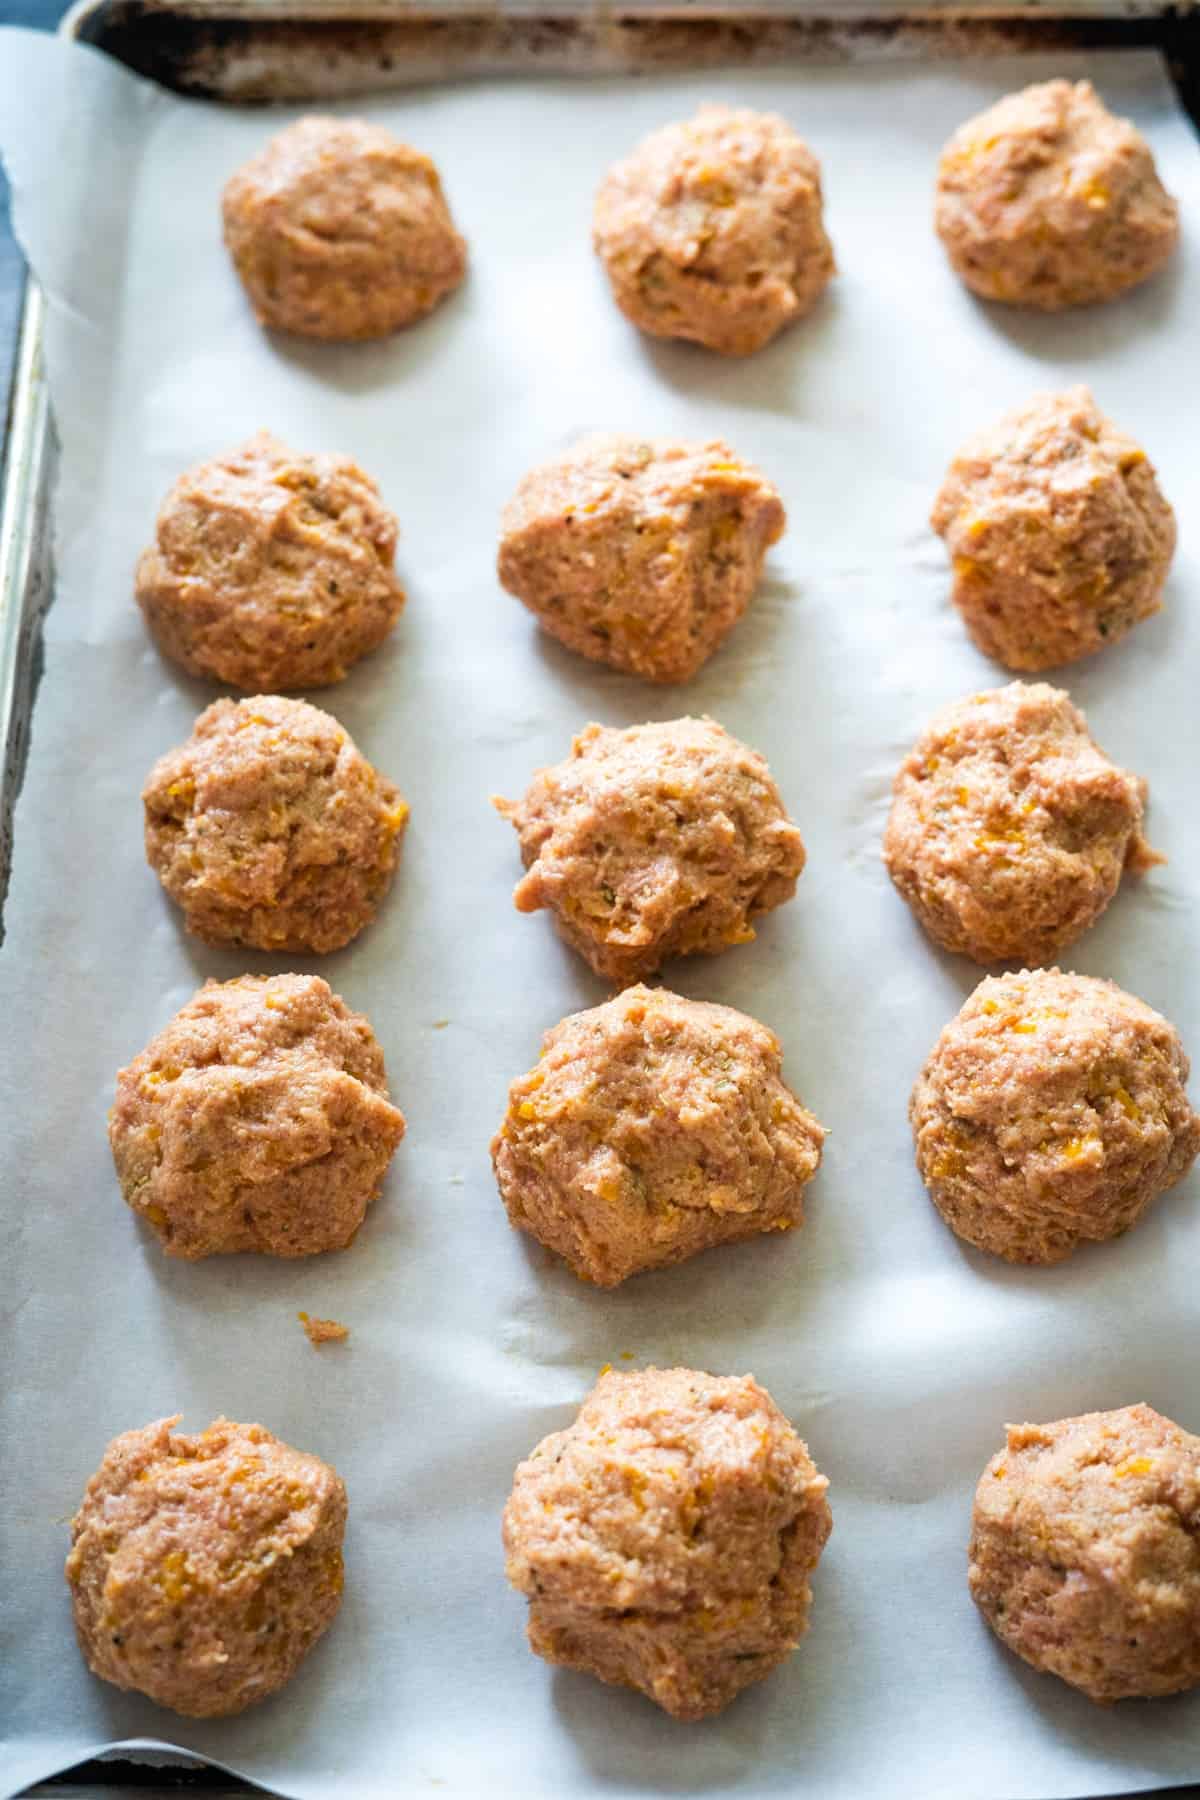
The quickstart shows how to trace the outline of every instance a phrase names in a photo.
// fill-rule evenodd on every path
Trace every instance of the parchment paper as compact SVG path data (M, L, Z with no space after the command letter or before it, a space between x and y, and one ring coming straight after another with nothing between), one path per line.
M1006 677L972 650L948 604L945 555L924 521L944 465L964 433L1039 387L1082 380L1147 445L1181 517L1182 541L1163 615L1066 678L1104 747L1152 781L1151 837L1171 862L1120 896L1068 965L1112 977L1170 1014L1200 1049L1195 963L1197 554L1196 321L1200 314L1200 151L1152 55L832 69L616 84L545 80L405 94L361 107L434 155L473 253L469 284L429 322L380 346L319 348L268 338L255 326L219 243L219 187L283 118L190 105L149 89L90 52L12 32L0 34L0 128L23 240L52 301L48 349L63 460L58 507L59 579L17 835L3 959L4 1411L2 1719L5 1793L112 1742L152 1739L204 1754L294 1797L442 1793L527 1800L708 1794L1030 1800L1147 1787L1200 1774L1200 1698L1101 1710L1003 1653L974 1613L963 1578L971 1493L1004 1424L1143 1400L1200 1429L1197 1180L1165 1197L1130 1237L1049 1270L1017 1270L963 1249L936 1218L912 1166L905 1098L925 1052L979 975L931 949L886 881L877 855L893 768L935 705ZM376 1023L410 1134L353 1250L309 1263L168 1261L120 1204L104 1136L114 1073L205 979L272 963L191 943L142 860L139 784L215 691L183 680L150 649L131 596L131 567L173 476L265 424L296 444L348 450L376 475L401 520L409 605L390 646L322 699L412 800L412 822L395 891L369 934L319 969ZM509 1231L486 1155L510 1078L530 1066L543 1028L605 993L539 919L515 914L516 841L487 798L517 792L587 718L622 723L706 710L767 754L811 852L798 894L745 949L672 966L671 984L764 1017L784 1039L787 1077L832 1132L805 1229L595 1293ZM768 1385L829 1475L836 1530L818 1573L812 1633L787 1668L705 1726L674 1725L643 1700L541 1665L522 1643L523 1602L505 1588L497 1524L515 1464L543 1433L565 1424L602 1363L752 1370ZM190 1724L89 1678L74 1648L62 1569L67 1519L111 1435L178 1409L195 1429L224 1409L334 1460L352 1495L342 1617L284 1694L230 1723ZM548 644L493 578L496 516L523 469L588 427L724 435L781 483L791 520L760 597L728 646L685 692L657 690L591 667ZM748 363L643 342L614 311L587 240L598 174L639 135L708 96L782 109L822 155L840 278L815 316ZM951 128L1005 89L1058 72L1087 74L1147 132L1185 215L1184 249L1168 275L1120 305L1054 320L984 310L950 276L928 224L934 156ZM314 1353L295 1322L299 1307L350 1323L349 1345Z

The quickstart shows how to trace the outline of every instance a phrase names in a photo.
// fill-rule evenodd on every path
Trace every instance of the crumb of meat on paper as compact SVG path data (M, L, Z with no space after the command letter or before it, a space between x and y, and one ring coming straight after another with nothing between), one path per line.
M310 1316L306 1311L300 1311L297 1316L311 1344L317 1348L328 1342L338 1342L346 1340L350 1334L347 1326L338 1321Z

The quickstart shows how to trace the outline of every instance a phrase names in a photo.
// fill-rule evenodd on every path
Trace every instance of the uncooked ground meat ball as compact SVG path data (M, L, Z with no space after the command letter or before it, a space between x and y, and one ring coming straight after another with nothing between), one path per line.
M608 173L596 197L593 244L605 267L617 305L632 323L654 336L689 339L728 355L752 354L810 308L835 272L834 255L823 225L821 179L818 160L780 116L707 105L690 122L667 125L651 134Z
M119 1071L108 1133L123 1194L130 1207L154 1229L167 1253L190 1258L244 1250L296 1257L346 1247L359 1228L406 1126L402 1113L389 1103L382 1052L367 1018L350 1011L319 976L289 974L207 983L129 1066Z
M681 682L693 676L740 619L756 588L766 551L784 532L785 512L777 490L719 439L702 443L615 435L588 437L566 455L527 474L504 512L498 566L500 582L535 614L545 631L584 656L660 682Z
M1140 874L1161 860L1142 836L1145 782L1110 763L1089 735L1085 718L1061 689L1016 683L951 704L934 716L897 773L882 855L893 881L931 937L948 950L966 953L980 963L1018 959L1029 967L1046 961L1086 930L1108 906L1126 869Z
M960 1238L1015 1263L1058 1263L1084 1243L1115 1238L1132 1227L1156 1197L1186 1175L1200 1149L1200 1120L1184 1092L1190 1066L1176 1031L1162 1016L1112 983L1052 969L985 979L942 1033L913 1089L909 1110L919 1171L939 1212Z
M511 1085L507 1116L491 1147L498 1184L511 1222L565 1258L577 1276L602 1286L613 1286L641 1271L674 1263L713 1246L801 1224L804 1188L818 1170L825 1133L781 1079L781 1046L766 1026L730 1008L686 999L665 990L633 987L604 1005L567 1017L546 1034L539 1063Z
M369 339L388 334L426 314L463 281L467 250L453 223L434 163L381 127L361 121L316 115L305 117L278 134L228 181L223 196L224 239L261 324L325 340Z
M953 558L953 599L977 647L1012 670L1036 671L1079 659L1121 639L1137 622L1157 612L1176 541L1175 517L1141 448L1098 411L1088 389L1078 387L1059 394L1042 394L968 440L950 466L930 518Z
M623 984L641 979L674 955L714 954L754 938L752 921L791 898L805 862L805 849L763 758L707 719L683 719L618 729L589 724L573 742L571 758L537 773L521 802L493 801L518 832L526 875L513 894L518 911L549 909L559 934L601 975Z
M744 1688L766 1676L792 1653L809 1626L810 1579L832 1527L826 1480L768 1393L750 1377L715 1377L693 1369L603 1374L569 1428L545 1438L518 1468L503 1523L508 1579L529 1600L528 1643L544 1659L640 1690L678 1720L696 1720L720 1711Z
M1178 207L1161 185L1149 146L1130 122L1109 114L1090 83L1055 80L1011 94L961 127L947 143L938 168L935 225L957 274L983 298L1052 311L1110 300L1159 271L1178 242Z
M1114 1411L1091 1413L1045 1425L1008 1426L1006 1445L986 1468L976 1494L970 1548L969 1591L1002 1643L1038 1670L1053 1673L1097 1702L1173 1694L1200 1684L1200 1440L1142 1403Z
M264 431L238 449L184 473L169 491L158 514L155 542L143 552L137 567L135 597L161 650L193 674L215 678L253 693L316 687L340 680L353 663L383 642L406 599L393 569L397 535L396 519L381 503L377 485L345 456L296 453Z
M342 1599L346 1491L336 1471L317 1457L294 1450L257 1424L243 1425L221 1418L199 1435L174 1434L175 1417L124 1433L110 1443L71 1526L73 1546L66 1563L79 1645L93 1674L190 1717L219 1717L237 1713L282 1688L332 1622Z
M258 695L238 702L220 699L198 717L190 740L157 761L143 791L146 856L170 896L182 907L189 930L209 943L243 945L276 951L330 951L344 946L371 921L392 878L409 810L393 784L374 770L335 719L302 701Z

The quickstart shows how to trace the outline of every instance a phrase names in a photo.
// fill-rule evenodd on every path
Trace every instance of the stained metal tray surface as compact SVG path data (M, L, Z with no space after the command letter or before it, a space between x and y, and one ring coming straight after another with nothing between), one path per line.
M1181 78L1200 65L1200 14L1195 0L1165 6L1161 0L927 0L911 7L900 0L627 0L612 6L592 0L506 0L490 7L477 0L295 0L188 0L165 9L139 0L77 0L66 28L140 72L182 92L238 101L326 98L465 76L519 73L646 74L672 69L774 65L786 60L979 55L1033 49L1159 45Z
M1154 0L1007 0L980 5L956 0L913 8L898 0L823 0L813 9L787 0L731 0L701 8L685 0L653 0L621 7L515 0L482 11L477 0L446 0L413 8L375 0L201 0L167 8L137 0L79 0L60 28L177 91L235 102L323 99L463 76L538 71L639 75L670 68L759 64L784 58L990 54L999 50L1157 45L1162 48L1187 112L1200 126L1200 15L1192 0L1165 10ZM0 925L12 856L12 812L24 769L40 665L40 629L52 597L51 512L55 444L42 355L43 302L35 283L27 283L7 412L0 510ZM226 1800L260 1791L218 1769L181 1764L173 1769L105 1758L27 1791L41 1800L157 1800L189 1793ZM1159 1799L1200 1800L1200 1785L1158 1790Z

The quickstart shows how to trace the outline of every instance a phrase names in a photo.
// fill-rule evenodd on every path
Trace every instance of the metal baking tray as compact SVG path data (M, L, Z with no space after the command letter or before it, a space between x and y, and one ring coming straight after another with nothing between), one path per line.
M415 7L390 0L190 0L166 7L152 0L79 0L60 29L176 91L237 103L321 100L405 85L496 73L643 74L678 68L749 66L789 59L958 56L1024 49L1155 46L1164 51L1182 102L1200 130L1200 0L1164 7L1156 0L1001 0L815 0L630 0L618 7L591 0L427 0ZM24 770L41 663L41 625L53 595L51 516L55 439L42 356L43 298L32 280L27 285L8 401L0 493L0 932L13 851L12 814ZM230 1800L259 1791L220 1770L156 1758L157 1767L117 1760L96 1761L28 1791L39 1800L163 1800L183 1794ZM1200 1800L1200 1785L1159 1791L1159 1799Z

